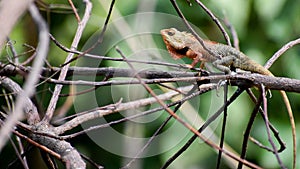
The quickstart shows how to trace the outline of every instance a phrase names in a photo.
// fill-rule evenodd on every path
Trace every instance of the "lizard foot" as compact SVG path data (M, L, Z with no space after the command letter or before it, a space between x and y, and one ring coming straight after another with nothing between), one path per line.
M272 98L272 94L270 89L268 89L267 92L268 95L269 93L269 98Z
M229 75L237 75L239 73L232 71L228 72Z
M217 83L216 92L217 97L221 96L220 95L219 92L220 94L220 87L221 87L227 84L227 80L221 80Z
M194 68L192 65L188 64L179 64L180 66L186 68L190 69Z

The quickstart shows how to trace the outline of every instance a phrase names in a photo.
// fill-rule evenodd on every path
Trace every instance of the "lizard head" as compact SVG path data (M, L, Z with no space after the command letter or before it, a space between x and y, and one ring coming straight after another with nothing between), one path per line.
M183 58L183 57L187 56L187 52L190 51L190 47L194 44L199 42L194 38L195 37L191 34L186 32L181 32L174 28L169 28L171 29L164 29L160 31L161 34L168 50L172 57L175 59Z
M185 32L181 32L179 31L175 28L172 28L168 29L164 29L160 31L161 34L165 42L172 46L173 48L178 49L182 49L188 46L192 43L194 43L190 41L195 39L193 35L189 33Z

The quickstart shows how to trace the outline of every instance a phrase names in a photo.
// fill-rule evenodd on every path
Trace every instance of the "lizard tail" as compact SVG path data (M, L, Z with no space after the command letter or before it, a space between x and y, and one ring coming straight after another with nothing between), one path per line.
M287 110L291 126L292 130L293 149L293 169L295 169L296 165L296 128L292 109L287 95L285 91L281 90L280 89L280 93L283 99L285 106ZM255 67L252 70L257 73L264 74L262 75L274 76L269 70L259 64L258 64L255 62L251 64Z
M293 169L295 169L296 165L296 148L297 150L296 145L296 128L294 119L292 110L289 100L285 91L281 90L280 89L280 93L283 99L286 106L286 108L288 112L289 117L292 130L292 134L293 146Z
M287 110L291 126L292 130L293 149L293 169L295 169L296 165L296 147L296 128L292 109L287 95L285 91L281 90L279 91L283 99L285 106ZM262 72L257 72L265 75L274 76L270 71L262 66L260 66L264 68L259 70Z
M261 65L252 60L249 59L248 62L248 68L245 70L250 70L252 72L258 73L264 75L270 76L274 76L270 71Z

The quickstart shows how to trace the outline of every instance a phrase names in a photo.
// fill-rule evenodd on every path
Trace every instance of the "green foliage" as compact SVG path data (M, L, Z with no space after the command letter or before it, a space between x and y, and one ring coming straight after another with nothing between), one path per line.
M300 31L300 12L299 8L300 4L300 0L263 0L242 1L230 0L213 0L209 1L203 1L211 10L215 14L221 19L225 16L236 30L240 40L241 50L255 60L262 64L274 54L278 49L289 41L293 40L299 37ZM58 9L41 10L45 18L49 24L50 32L60 43L69 48L77 26L77 22L70 8L64 9L69 4L58 1L48 0L44 2L49 5L60 4L59 12L52 12ZM242 138L249 115L254 107L250 100L247 96L243 95L231 107L230 105L228 124L225 141L238 152L240 151ZM282 100L275 90L272 98L268 99L268 108L271 121L278 129L282 137L289 147L288 150L281 155L283 161L286 165L291 163L291 131L286 111ZM174 163L171 168L215 168L216 156L212 149L207 147L204 143L200 144L196 141L189 150L181 155ZM193 1L191 7L184 1L178 1L180 8L188 20L202 30L207 37L215 41L224 42L224 39L220 31L206 13ZM102 164L107 168L118 168L123 165L123 159L117 155L108 152L93 144L86 144L86 142L92 142L88 137L82 136L79 141L74 141L75 146L84 152L85 155ZM281 57L270 69L275 75L284 76L300 79L300 73L299 69L300 59L300 47L296 46ZM10 37L15 43L16 49L20 54L29 50L21 45L26 43L36 48L37 44L32 21L26 13L13 30ZM93 7L92 16L81 40L79 50L81 50L91 35L102 28L107 14L108 7L97 1L93 1ZM246 159L250 159L267 168L277 168L278 164L273 154L264 150L260 149L255 145L250 143L249 153ZM113 12L118 12L123 16L140 12L146 12L148 0L127 0L125 1L117 1L115 6ZM141 160L143 168L158 168L175 152L183 145L184 141L169 151L159 155ZM63 63L67 54L52 43L51 44L48 59L49 63L53 66L58 66ZM153 1L151 3L153 7L151 12L159 12L177 15L169 1ZM251 134L268 145L264 124L261 118L257 118L254 128ZM292 95L291 99L294 115L299 119L299 105L296 95ZM81 17L84 11L84 4L80 1L74 1L76 7ZM158 149L174 141L171 136L163 139ZM103 99L105 103L109 101L110 95L99 89L103 95L99 100ZM6 59L11 54L2 52L1 57L1 61ZM29 54L20 57L21 62L30 56ZM220 126L217 126L216 132L220 134ZM225 162L221 162L224 167L228 167ZM46 89L41 87L37 89L44 91ZM128 50L124 44L124 51ZM158 119L160 122L166 117ZM49 93L44 97L50 97ZM37 98L43 97L38 94ZM49 100L49 98L44 98L44 100ZM148 131L143 131L149 135ZM218 97L214 95L210 97ZM183 139L186 141L188 137Z

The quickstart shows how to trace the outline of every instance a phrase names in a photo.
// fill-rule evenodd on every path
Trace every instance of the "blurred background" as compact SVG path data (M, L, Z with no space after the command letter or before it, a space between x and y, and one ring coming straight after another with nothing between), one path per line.
M226 18L237 31L241 51L262 65L278 50L285 44L299 37L300 33L300 0L253 0L247 1L223 0L202 1L220 20ZM36 3L48 24L52 35L66 47L70 47L77 25L77 21L68 3L57 0L38 0ZM229 107L225 143L238 153L241 149L243 134L254 105L245 93ZM268 99L268 107L269 119L278 130L281 137L287 145L287 149L280 153L280 157L285 165L290 169L292 162L292 141L290 124L283 101L278 91L272 91L272 97ZM112 153L103 149L92 141L87 135L82 135L70 140L71 144L77 148L83 154L106 168L119 168L125 165L130 159ZM110 22L122 17L143 12L158 12L178 16L170 1L148 0L127 0L125 1L116 1ZM175 169L184 168L188 169L209 168L215 168L217 156L216 151L201 142L197 141L169 167ZM178 4L187 20L200 30L210 40L225 43L224 37L212 19L193 0L190 4L183 0L178 0ZM18 53L25 53L19 58L21 62L27 59L32 53L26 53L30 49L28 46L36 47L37 43L36 26L27 12L17 24L11 34L10 38ZM82 50L88 47L87 42L93 36L97 35L102 28L110 5L110 1L104 0L92 0L93 6L91 17L82 37L78 50ZM300 79L300 46L296 46L290 49L275 62L270 69L274 75ZM179 143L171 149L163 153L145 158L138 159L131 168L143 168L147 169L160 168L168 158L180 148L191 135L189 134ZM266 168L279 168L277 160L273 154L260 148L250 141L247 153L248 160ZM39 86L35 98L41 113L46 110L51 94L48 89L52 90L54 86L47 83ZM269 147L265 126L261 116L257 117L250 135ZM60 66L64 61L67 54L52 43L49 52L48 61L51 66ZM7 168L8 164L17 159L9 142L0 154L0 168ZM149 126L139 125L139 137L150 137L166 117L162 115ZM294 114L298 131L300 131L299 124L299 110L300 106L299 95L295 93L288 93ZM29 154L33 157L28 159L33 169L46 167L39 158L38 149L32 149ZM96 89L102 99L99 103L104 105L113 103L112 95L108 92L111 87ZM206 110L215 103L210 101L217 97L216 93L202 96L199 110ZM176 27L176 23L154 18L157 25L157 33L163 26ZM174 141L171 137L164 137L156 148L161 149ZM155 44L160 49L166 49L160 36L156 33L153 37ZM81 1L73 1L81 17L86 6ZM0 61L7 64L7 58L11 56L8 50L2 50ZM148 31L149 21L141 20L139 29ZM123 133L128 129L125 124L118 124L115 129ZM176 63L168 54L164 52L165 61ZM217 123L215 129L216 135L220 134L221 123ZM115 65L109 62L101 62L102 67ZM114 32L108 29L106 37L113 36ZM61 98L58 107L62 106L67 98ZM230 168L227 162L222 162L222 168ZM23 78L16 76L15 80L22 84ZM107 117L108 120L120 118L116 115ZM68 114L74 114L75 109L71 106ZM69 88L64 86L63 93L69 93ZM230 94L234 92L237 87L230 87ZM114 53L101 53L113 57ZM2 97L1 101L4 108L6 103ZM183 28L182 24L179 19L177 25ZM298 147L298 161L300 161L300 152ZM104 43L109 43L110 38L106 38ZM78 126L73 132L81 130ZM131 26L129 20L126 26ZM89 163L87 168L93 168ZM189 60L183 60L189 64ZM127 147L125 142L122 146Z

